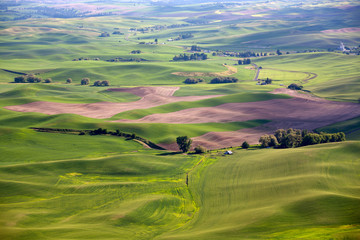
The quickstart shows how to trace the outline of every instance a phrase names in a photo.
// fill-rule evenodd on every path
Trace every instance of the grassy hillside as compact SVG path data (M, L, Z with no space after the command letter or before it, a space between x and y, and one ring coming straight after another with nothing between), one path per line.
M193 220L183 227L161 236L160 239L186 239L190 238L203 239L347 239L357 239L360 235L359 220L360 213L358 207L360 203L359 187L360 181L358 171L360 162L358 157L360 153L360 142L346 142L283 150L237 150L233 156L219 156L217 161L211 157L192 171L189 177L189 186L199 208L199 212Z
M131 123L113 122L119 119L138 119L151 114L172 112L190 108L218 106L225 103L250 102L291 98L286 95L269 94L274 89L297 83L316 96L332 100L356 102L359 97L360 56L356 55L360 51L359 4L358 0L338 1L255 1L205 2L161 1L144 2L106 1L40 1L3 2L0 6L0 240L135 239L242 239L246 240L265 239L360 240L360 142L359 117L327 126L316 130L328 132L344 131L351 141L311 146L293 149L264 149L254 146L247 150L234 148L234 155L224 156L221 150L199 155L148 149L137 141L108 135L98 136L36 132L30 127L66 128L84 130L102 128L136 134L157 144L172 144L178 136L196 137L211 132L230 132L264 125L270 120L260 119L243 122L190 124ZM86 104L100 102L109 102L130 104L141 97L125 92L107 91L107 87L95 87L91 85L98 80L110 80L110 87L166 86L181 87L173 96L224 95L215 98L191 102L177 102L146 109L127 111L108 119L96 119L73 114L48 114L10 111L2 107L39 101ZM251 62L261 66L260 79L272 78L271 85L258 85L254 79L256 71L253 65L237 65L239 59L230 51L266 53L266 57L251 57ZM191 54L192 45L197 45L209 58L204 61L171 61L178 54ZM34 74L44 79L52 77L52 83L12 83L18 74ZM239 78L237 83L223 84L208 84L212 78L219 75ZM348 56L338 51L340 41L353 50ZM184 80L189 76L205 80L197 84L185 84ZM80 86L80 80L86 77L90 78L90 86ZM280 57L275 54L277 48L284 53ZM140 50L140 54L132 54L132 50ZM103 33L108 33L109 37L99 37ZM74 81L66 85L68 77Z
M51 238L62 239L97 239L150 239L176 226L181 226L192 217L195 210L193 203L185 184L185 171L198 161L197 157L175 156L161 156L159 152L142 150L138 149L138 153L124 153L119 152L111 157L97 156L102 150L89 145L81 151L92 152L94 157L90 158L83 154L80 159L75 152L66 160L52 161L50 157L46 162L14 164L9 163L0 167L1 177L0 183L2 191L0 199L0 233L1 239L47 239ZM112 144L104 139L97 144ZM51 153L56 154L57 150Z
M96 239L186 239L190 238L205 239L357 239L360 233L358 208L360 179L358 175L360 147L359 142L334 143L294 149L278 150L267 149L259 150L236 150L233 156L222 156L222 151L204 156L167 154L160 151L146 150L136 143L113 137L67 135L3 129L1 141L9 143L3 149L8 150L1 161L0 233L1 239ZM186 185L186 173L189 173L189 189ZM77 151L67 151L73 143ZM36 155L41 151L43 155Z
M274 83L282 83L286 85L293 83L297 83L303 85L305 89L310 91L316 95L333 100L350 101L354 101L358 100L358 93L360 90L358 82L360 72L358 66L360 63L360 57L358 56L333 53L308 53L304 54L293 54L268 58L263 58L254 60L258 65L265 68L263 73L261 70L260 78L272 78L277 81ZM317 74L316 78L304 82L304 76L300 76L297 78L291 78L296 73L288 72L286 71L291 71L308 72Z

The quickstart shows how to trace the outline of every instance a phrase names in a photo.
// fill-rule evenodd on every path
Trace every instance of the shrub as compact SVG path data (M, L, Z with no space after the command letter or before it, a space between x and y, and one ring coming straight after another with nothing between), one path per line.
M26 79L25 76L20 75L22 76L18 76L14 78L14 82L17 83L25 83Z
M83 78L81 81L81 85L89 85L90 83L90 79L88 78Z
M72 83L72 79L70 78L69 77L66 81L67 84L71 84Z
M199 146L198 146L194 148L196 154L201 154L206 152L207 151L205 147Z
M290 84L288 87L288 89L297 90L302 90L303 88L303 86L298 85L294 83Z
M188 78L183 82L186 84L196 84L200 82L202 82L205 80L198 78L200 79Z
M46 80L45 78L45 83L51 83L52 81L52 79L51 78L47 78Z
M103 80L101 83L101 85L105 86L109 86L110 84L108 80Z
M245 141L243 142L241 147L245 149L248 149L250 146L248 142Z
M98 80L94 82L93 85L94 86L101 86L101 81Z

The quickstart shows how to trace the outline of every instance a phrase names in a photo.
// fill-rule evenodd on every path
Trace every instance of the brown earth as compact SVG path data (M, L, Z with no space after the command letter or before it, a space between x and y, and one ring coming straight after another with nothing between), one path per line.
M110 91L129 92L141 97L140 100L129 103L122 103L102 102L86 104L79 104L59 103L38 101L21 105L3 107L7 109L20 112L38 112L51 115L56 114L71 113L93 118L98 118L100 119L109 118L121 112L137 109L145 109L165 104L183 101L194 101L216 97L220 96L222 95L197 96L175 97L173 95L175 91L179 89L179 87L137 87L133 88L121 88L107 89Z
M216 73L196 72L173 72L172 74L180 76L189 77L214 77L225 76L229 76L234 74L238 71L236 67L234 67L227 65L222 65L228 69L227 71Z
M277 99L265 101L242 103L228 103L213 107L192 108L170 113L158 114L153 114L137 120L119 120L119 122L155 123L176 123L180 124L189 123L228 122L239 122L257 119L266 119L271 120L271 122L255 128L229 132L210 132L198 137L193 138L193 146L202 145L209 149L221 148L228 146L239 146L245 140L252 144L256 144L261 135L272 133L277 129L282 128L290 128L307 129L311 130L341 121L356 117L360 115L360 105L354 103L334 102L318 98L304 93L304 94L287 89L278 89L271 92L275 94L285 93L295 97L291 99ZM162 147L173 150L177 150L176 144L160 144Z

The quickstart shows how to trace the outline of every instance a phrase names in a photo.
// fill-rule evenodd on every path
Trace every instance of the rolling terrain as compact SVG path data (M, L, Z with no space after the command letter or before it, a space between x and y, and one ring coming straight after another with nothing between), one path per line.
M5 1L0 7L0 239L209 239L308 239L345 240L360 239L360 179L359 170L360 160L359 47L360 41L359 4L356 0L345 1L231 1L222 3L205 1L109 1L46 1L30 0L25 2ZM286 149L260 148L259 137L281 128L295 128L328 133L345 132L347 141ZM177 136L188 136L193 141L190 153L180 153L176 142ZM15 83L15 77L33 75L42 79L39 83ZM206 60L184 58L196 53L208 55ZM195 155L193 149L199 145L211 151ZM92 136L89 131L101 128L107 133ZM291 84L302 85L302 91L286 89ZM237 79L231 83L213 83L214 78L222 80ZM248 150L240 147L245 140L252 145ZM109 86L96 86L96 81L108 81ZM196 80L197 84L185 84L187 77ZM89 78L90 85L81 85L82 78ZM233 155L224 155L225 150L231 150ZM250 64L240 64L247 59L251 60ZM344 45L344 51L339 49L341 41ZM35 129L49 129L45 133Z

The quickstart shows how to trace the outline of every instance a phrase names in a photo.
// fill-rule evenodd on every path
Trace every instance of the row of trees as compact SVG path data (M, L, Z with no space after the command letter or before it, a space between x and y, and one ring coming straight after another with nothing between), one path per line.
M217 77L213 79L209 82L212 84L230 83L234 83L238 82L238 79L234 77Z
M42 82L42 78L34 75L22 75L14 78L14 82L17 83L38 83ZM46 83L51 83L52 81L52 79L50 78L48 78L43 81Z
M93 85L94 86L109 86L110 84L111 83L107 80L103 80L103 81L98 80L94 82ZM90 83L90 79L88 78L83 78L81 81L81 85L89 85Z
M221 51L217 51L212 53L213 56L226 56L235 57L244 58L255 57L266 56L269 54L265 53L257 53L248 51L244 52L230 52L226 51L226 52Z
M346 141L344 132L334 133L314 133L307 130L293 129L291 128L286 130L282 129L278 129L273 135L264 135L260 137L259 141L262 147L290 148L311 145L323 143L335 142Z
M181 54L177 56L175 56L173 57L173 61L183 61L200 60L207 60L207 54L203 53L197 53L191 54L189 55L185 53L186 54Z
M14 78L14 82L17 83L38 83L42 82L42 78L34 75L22 75ZM94 82L93 86L109 86L110 84L111 83L107 80L103 80L103 81L98 80ZM80 85L89 85L90 83L90 79L88 78L83 78L80 83L82 84ZM53 82L51 78L46 78L44 81L44 83L51 83ZM67 84L70 84L74 81L70 78L69 77L66 81Z
M110 84L108 80L104 80L102 81L98 80L94 82L93 86L109 86Z

